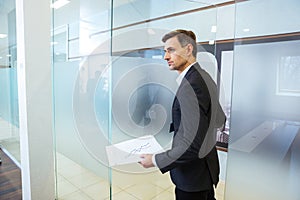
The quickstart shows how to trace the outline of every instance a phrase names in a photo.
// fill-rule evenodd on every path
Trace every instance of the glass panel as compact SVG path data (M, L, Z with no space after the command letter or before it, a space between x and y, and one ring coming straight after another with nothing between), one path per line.
M168 134L169 124L171 120L171 105L177 88L176 81L177 73L168 71L167 63L163 60L161 37L169 31L180 28L193 30L197 34L198 50L197 58L203 68L208 71L217 83L219 80L218 67L215 57L215 49L217 9L213 6L194 1L173 1L159 2L155 0L151 1L124 1L74 0L64 6L53 10L52 46L53 66L54 116L57 169L57 198L102 199L146 199L150 198L161 199L172 199L174 195L173 186L168 175L163 175L155 168L147 170L143 169L137 163L117 166L109 169L105 146L146 135L153 135L164 148L168 148L171 144L172 134Z
M169 132L172 104L177 88L176 78L178 74L169 70L167 63L163 58L163 51L162 36L172 30L179 29L193 30L197 36L199 45L197 57L201 65L210 72L217 82L218 76L217 66L214 55L215 51L215 32L211 28L216 26L216 8L210 7L203 11L183 12L193 9L210 6L196 1L160 1L152 0L130 1L124 5L124 1L114 0L112 43L111 79L112 89L111 93L112 107L111 142L114 144L148 135L154 136L160 145L166 150L170 147L173 135ZM112 199L174 199L174 187L167 172L163 176L157 168L144 169L136 162L132 163L112 166ZM171 18L168 14L174 14Z
M299 94L300 66L300 54L299 50L300 42L299 26L300 14L298 10L300 2L295 0L280 1L256 0L238 3L236 7L236 34L237 38L235 42L234 51L233 85L232 98L231 125L225 197L227 199L261 200L270 199L274 200L289 199L294 200L299 199L300 193L298 189L300 173L300 153L299 149L300 139L300 98Z
M200 2L207 2L213 4L218 2L216 0L212 1L184 0L179 1L169 0L159 1L161 0L136 0L132 1L116 0L114 3L114 9L113 28L124 28L121 26L125 26L137 24L142 24L146 23L145 20L152 19L156 20L160 20L166 16L173 17L175 13L181 13L198 9L206 7L211 5Z
M0 104L0 142L1 148L11 155L14 160L18 163L20 163L20 155L19 132L18 128L19 126L19 115L18 102L17 79L17 55L16 32L16 16L15 1L8 1L0 0L0 97L1 95Z
M57 197L60 199L92 199L96 200L105 199L110 197L110 189L109 170L106 164L105 146L109 144L108 132L109 120L109 106L108 73L106 69L110 59L110 1L101 1L73 0L62 7L53 10L53 28L52 33L53 39L52 43L53 47L53 76L55 136L57 168L56 167L57 183Z

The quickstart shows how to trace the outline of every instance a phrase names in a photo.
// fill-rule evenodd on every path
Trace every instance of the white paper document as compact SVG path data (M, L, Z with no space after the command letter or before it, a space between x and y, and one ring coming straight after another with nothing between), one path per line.
M106 146L106 152L108 157L109 165L110 166L111 166L134 163L141 161L140 154L151 154L161 152L163 151L163 149L159 143L157 141L153 135L148 135L146 136L145 136L129 140L108 146Z

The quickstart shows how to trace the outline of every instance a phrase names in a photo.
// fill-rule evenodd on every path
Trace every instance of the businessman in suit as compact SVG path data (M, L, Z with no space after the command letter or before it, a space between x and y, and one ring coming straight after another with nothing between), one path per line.
M174 70L178 71L179 75L176 81L179 85L172 107L172 121L170 131L174 131L173 141L171 149L162 153L154 154L145 154L141 155L142 160L139 163L146 168L157 166L162 173L170 171L171 180L175 185L175 192L176 200L215 200L214 193L214 186L216 186L219 180L219 164L217 152L215 145L216 143L216 129L223 126L226 119L218 100L217 88L214 82L211 78L200 66L196 61L197 48L195 35L192 31L182 30L176 30L165 34L162 40L165 44L164 49L165 53L164 58L167 62L170 70Z

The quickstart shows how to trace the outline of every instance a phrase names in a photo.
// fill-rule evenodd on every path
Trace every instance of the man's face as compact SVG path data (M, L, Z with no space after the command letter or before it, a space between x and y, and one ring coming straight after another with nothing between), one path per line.
M164 58L168 63L170 71L171 70L178 70L176 71L182 72L188 64L187 58L187 54L188 52L186 46L184 47L182 47L178 40L176 36L169 39L165 42L164 50L165 52Z

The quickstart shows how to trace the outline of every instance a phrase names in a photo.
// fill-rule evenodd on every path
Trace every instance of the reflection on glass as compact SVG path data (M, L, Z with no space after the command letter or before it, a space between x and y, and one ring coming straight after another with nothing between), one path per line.
M1 95L0 104L0 146L12 156L18 162L20 162L20 155L19 132L19 113L18 102L17 79L17 54L16 31L16 16L15 1L0 1L0 69L0 97Z
M153 119L154 115L155 115L154 110L151 110L151 107L155 105L155 104L162 105L164 104L163 99L168 99L172 97L172 93L162 86L158 85L159 84L150 83L139 88L134 92L130 98L129 103L129 113L134 122L142 126L147 126L151 121L151 114ZM163 107L169 108L170 104L170 102Z
M270 199L277 200L286 199L295 200L299 199L300 193L297 188L300 184L298 177L300 177L300 153L299 149L300 139L300 99L298 94L300 77L299 74L299 47L300 43L299 38L288 37L284 38L275 32L273 38L265 36L269 41L263 41L253 38L246 43L247 39L236 42L234 49L233 85L229 150L227 170L227 178L225 195L225 199L238 199L249 200L256 199L261 200ZM260 16L256 10L261 4L270 1L253 1L249 3L237 5L237 18L241 18L245 15L250 18ZM269 12L277 15L276 9L283 5L278 2L272 2L270 5L275 8ZM278 17L287 21L291 20L282 12ZM293 7L296 1L287 1L285 6ZM249 4L253 8L242 14L240 11L246 7L249 9ZM245 23L237 23L237 29L244 27ZM254 27L258 25L257 21L253 22ZM278 30L282 32L288 31L284 29Z
M150 134L165 138L162 141L170 140L170 134L164 134L168 132L170 120L171 122L170 116L172 100L177 86L175 81L176 73L170 72L164 61L159 59L155 59L134 57L129 57L123 56L121 57L117 57L113 64L113 80L112 103L113 125L113 135L114 141L118 141Z
M172 29L185 28L195 30L200 36L201 41L215 40L215 32L211 32L211 27L216 25L216 9L205 4L188 1L124 1L81 1L74 0L65 6L53 11L53 55L55 127L57 159L57 175L64 178L57 180L58 198L72 198L72 194L62 191L63 186L68 183L72 183L80 194L95 199L118 198L118 195L141 199L150 198L173 199L173 188L168 175L162 175L157 171L148 171L141 168L138 164L119 166L111 169L107 167L107 161L105 149L107 145L149 134L154 135L160 144L166 148L170 145L172 134L167 133L169 129L171 106L177 85L175 80L178 74L169 71L167 64L162 58L161 36ZM188 13L183 12L190 10L207 6L207 12L195 11ZM168 197L158 195L169 188ZM205 19L194 24L191 18ZM214 53L214 45L210 45L210 52ZM91 192L96 190L102 192L96 195ZM79 185L75 179L83 179ZM167 15L181 13L172 17ZM85 172L78 175L78 171ZM85 185L85 181L91 183Z
M101 1L85 1L75 0L62 7L52 10L53 20L52 40L53 74L53 88L54 104L53 108L55 129L55 140L57 168L56 167L57 199L103 199L110 198L110 181L105 152L105 146L109 145L108 134L108 113L109 107L108 84L108 72L104 69L109 65L110 55L109 51L110 47L109 31L110 27L110 1L105 2ZM92 34L100 32L96 37Z
M172 30L177 29L189 29L195 31L200 41L204 41L215 40L215 32L211 33L211 27L216 24L216 11L213 7L203 12L182 12L194 9L209 6L201 3L189 1L162 1L153 0L149 1L133 1L128 4L122 4L122 1L113 1L116 6L113 15L113 27L116 29L112 31L112 52L113 56L111 69L112 79L112 143L116 143L146 135L153 135L164 149L169 149L173 135L169 131L171 119L171 110L173 101L177 87L176 79L178 74L169 70L167 63L163 59L161 39L163 35ZM144 169L137 163L117 166L112 167L112 186L122 188L124 193L138 199L174 199L174 189L168 174L162 175L157 168ZM209 65L207 69L213 71L217 77L215 63L207 59L200 59ZM207 50L199 45L199 53L201 50L205 54ZM211 45L208 52L214 53L214 45ZM111 199L117 198L119 194L114 194ZM192 19L200 19L194 24ZM172 14L172 17L167 15Z
M68 45L67 41L68 35L68 27L66 26L62 27L59 27L54 30L53 31L53 37L52 35L53 40L51 43L53 53L52 51L53 62L65 62L68 58L68 48L67 50Z
M278 95L279 95L300 96L300 56L282 56L280 59L277 70L277 89L276 91Z

